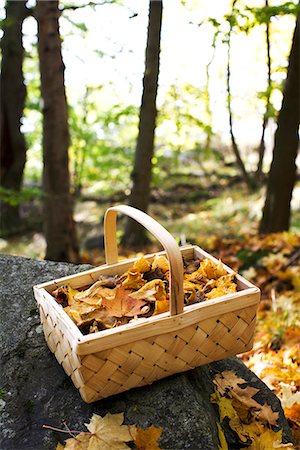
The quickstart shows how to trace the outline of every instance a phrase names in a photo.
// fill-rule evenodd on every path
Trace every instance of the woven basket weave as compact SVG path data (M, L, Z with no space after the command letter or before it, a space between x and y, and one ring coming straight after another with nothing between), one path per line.
M252 348L257 306L260 299L259 289L239 275L235 275L238 292L189 306L184 307L183 277L183 268L182 257L217 260L197 246L187 246L179 248L171 235L153 219L142 212L127 206L122 205L108 209L104 225L105 233L106 265L75 275L34 286L34 294L39 305L41 321L48 346L80 392L82 399L88 403L140 386L150 384L156 380L223 358L247 351ZM170 264L170 312L111 329L84 336L52 296L50 292L67 283L74 289L92 284L102 275L111 275L122 274L132 266L135 259L118 262L118 255L116 239L116 216L118 211L122 212L138 221L154 234L164 247L167 256ZM155 255L147 255L145 259L152 260ZM224 265L228 273L234 273L231 269Z

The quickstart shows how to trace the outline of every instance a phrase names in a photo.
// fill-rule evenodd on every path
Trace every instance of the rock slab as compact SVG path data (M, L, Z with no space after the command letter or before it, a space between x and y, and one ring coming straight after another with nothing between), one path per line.
M42 428L46 425L63 428L62 424L65 420L69 427L76 430L85 430L84 423L88 423L93 413L100 414L125 412L125 422L145 427L152 425L164 428L160 443L162 448L171 450L182 449L214 450L219 448L217 426L218 412L208 399L215 388L212 381L214 373L226 370L233 370L250 383L261 391L254 397L261 403L266 402L272 406L273 411L279 411L279 426L283 429L284 442L291 442L291 435L279 401L275 395L241 362L235 358L231 358L200 367L184 374L176 375L157 382L150 386L137 389L91 404L85 404L81 399L78 392L50 352L45 342L32 289L33 285L86 270L89 266L31 260L19 257L0 255L0 270L1 276L0 299L1 304L0 315L1 326L0 333L1 378L0 385L0 419L2 431L0 438L0 450L50 450L69 436ZM236 436L228 430L226 436L230 450L240 448Z

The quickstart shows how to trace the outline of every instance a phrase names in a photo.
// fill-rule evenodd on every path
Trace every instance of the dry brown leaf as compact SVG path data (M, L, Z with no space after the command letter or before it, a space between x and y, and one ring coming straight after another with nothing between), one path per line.
M230 393L231 396L237 399L241 402L246 404L249 407L253 407L261 410L262 405L258 404L252 397L260 390L250 386L246 386L245 388L241 388L238 384L244 384L248 382L242 378L237 377L237 375L232 371L224 371L216 376L214 379L215 384L220 388L220 392L223 393L225 392Z
M226 393L227 391L238 387L241 388L237 385L247 383L247 381L246 380L242 378L237 376L235 372L231 371L225 371L218 373L214 378L214 382L217 386L218 387L218 391L222 394Z
M277 422L279 417L279 412L274 412L271 407L271 406L266 403L263 403L265 404L261 406L259 410L255 411L254 412L255 415L261 419L265 421L271 425L277 426Z
M124 288L122 285L116 288L114 299L109 300L104 298L102 304L106 309L111 316L117 317L121 317L125 316L128 317L132 317L143 314L147 313L150 309L147 305L145 301L132 298Z
M124 413L116 414L107 413L104 417L94 414L89 424L85 424L87 428L92 434L89 441L88 450L126 450L129 448L125 443L133 440L132 436L127 425L122 425L124 420Z
M136 433L134 438L135 446L136 444L138 450L160 450L160 448L158 444L159 439L163 430L164 429L156 427L152 425L151 426L145 429L143 429L139 427L136 428Z

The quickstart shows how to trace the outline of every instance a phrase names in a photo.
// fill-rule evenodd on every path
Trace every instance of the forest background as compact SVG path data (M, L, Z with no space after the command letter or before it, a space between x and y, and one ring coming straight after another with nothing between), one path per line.
M300 189L298 168L300 82L299 73L299 5L298 1L252 0L204 1L172 0L148 2L111 0L66 2L29 0L0 2L1 31L1 176L0 193L1 209L0 252L31 257L99 264L104 262L102 219L106 208L117 203L128 203L147 211L168 229L181 245L190 242L198 244L244 274L263 290L255 348L244 360L281 397L296 440L300 441L299 346L297 339L299 328L300 283L299 270ZM123 256L131 254L134 248L141 252L156 251L159 247L139 228L121 218L118 232Z

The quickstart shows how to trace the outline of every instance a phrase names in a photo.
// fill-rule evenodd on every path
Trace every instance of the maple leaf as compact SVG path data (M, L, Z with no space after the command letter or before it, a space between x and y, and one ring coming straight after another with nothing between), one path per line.
M113 299L103 299L102 305L103 305L111 316L120 317L126 316L127 317L133 317L138 315L147 313L150 310L145 301L136 299L130 296L124 288L123 286L116 287L115 296Z
M292 387L288 385L285 383L281 382L280 384L279 382L281 389L281 403L284 409L285 408L290 408L295 404L299 404L300 406L300 392L293 392Z
M160 450L160 448L158 444L159 439L163 430L159 428L152 425L151 426L145 429L139 428L141 427L136 427L136 432L134 437L134 441L138 449L139 450Z
M259 409L258 411L253 411L253 414L260 418L260 419L264 420L271 425L276 426L277 426L277 422L279 417L279 412L274 412L271 407L271 406L266 403L264 403Z
M65 448L63 444L59 443L56 445L56 446L55 450L64 450Z
M128 426L122 424L124 420L124 413L116 414L112 414L108 413L103 417L93 414L89 424L85 424L87 428L92 434L89 440L89 444L87 450L127 450L129 447L125 443L133 440L133 439Z
M90 441L91 434L83 432L78 434L75 438L70 438L65 441L66 445L63 448L66 450L88 450Z
M254 450L268 450L275 448L287 447L292 449L292 444L282 444L282 430L275 432L266 426L263 422L251 421L247 418L247 423L243 422L242 418L238 413L234 406L234 402L229 398L224 397L217 391L211 395L211 401L218 404L221 424L226 416L229 420L229 425L232 430L236 432L242 442L250 442L251 444L247 448Z
M242 378L238 377L233 371L225 371L220 373L214 378L214 383L218 386L218 391L222 394L229 394L232 398L245 405L249 411L249 407L253 408L252 414L257 417L271 425L277 425L277 421L279 416L279 413L272 410L271 406L265 403L262 405L252 398L259 390L250 386L242 388L238 384L244 384L248 382ZM239 406L237 406L242 410L244 409ZM246 413L243 410L241 414Z

